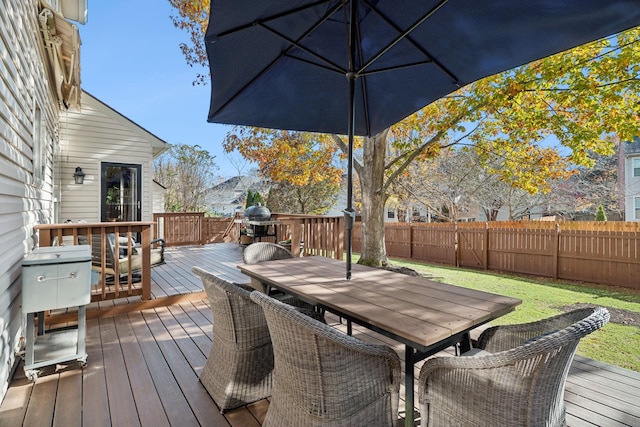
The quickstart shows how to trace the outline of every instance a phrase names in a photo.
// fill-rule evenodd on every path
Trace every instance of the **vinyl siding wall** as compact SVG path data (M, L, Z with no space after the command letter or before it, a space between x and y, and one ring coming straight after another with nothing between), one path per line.
M21 311L21 264L23 256L34 247L33 228L35 224L53 222L53 193L54 171L52 167L53 153L57 150L58 120L58 104L48 83L44 59L45 53L41 41L37 18L37 0L3 0L0 4L0 90L0 401L4 397L12 370L15 366L15 353L18 349L26 318ZM39 140L41 149L33 148ZM40 139L33 137L39 129ZM41 126L35 123L39 115ZM33 172L38 165L39 173Z
M87 93L82 93L82 112L68 111L61 114L61 146L59 163L61 179L60 212L60 220L100 222L100 196L101 162L141 164L142 194L142 221L152 221L153 192L152 187L152 147L150 141L151 134ZM73 174L78 165L85 174L84 185L75 185Z

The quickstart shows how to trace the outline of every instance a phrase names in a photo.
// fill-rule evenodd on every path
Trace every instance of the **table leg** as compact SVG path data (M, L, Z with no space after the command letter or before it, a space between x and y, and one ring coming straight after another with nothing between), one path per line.
M405 349L405 424L404 422L405 427L414 427L414 356L414 349L406 344Z
M460 342L460 354L462 354L466 352L471 350L472 346L472 344L469 331L468 333L467 331L462 337L461 341Z

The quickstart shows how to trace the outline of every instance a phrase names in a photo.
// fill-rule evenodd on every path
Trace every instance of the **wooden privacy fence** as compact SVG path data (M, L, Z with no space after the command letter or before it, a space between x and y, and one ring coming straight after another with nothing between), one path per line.
M385 224L385 239L388 256L468 267L549 277L553 278L623 286L640 290L640 223L632 222L561 222L518 221L514 222L503 222L442 224L406 223ZM354 233L354 252L361 251L361 224L357 224Z

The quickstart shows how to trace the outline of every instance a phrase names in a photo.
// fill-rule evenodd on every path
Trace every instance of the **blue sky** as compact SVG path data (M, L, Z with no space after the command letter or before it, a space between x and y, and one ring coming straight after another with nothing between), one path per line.
M227 177L237 175L237 168L232 163L239 163L237 154L230 159L222 150L221 143L230 127L206 122L211 86L192 86L197 70L187 66L179 47L180 43L189 39L187 33L174 28L170 17L174 13L167 0L96 0L88 2L88 22L83 25L78 24L81 40L81 88L165 141L172 144L199 145L216 157L216 163L220 169L217 174ZM246 161L242 172L247 173Z

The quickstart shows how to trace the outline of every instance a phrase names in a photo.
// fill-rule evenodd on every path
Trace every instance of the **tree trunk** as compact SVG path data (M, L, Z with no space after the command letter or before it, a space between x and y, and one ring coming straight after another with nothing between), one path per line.
M357 263L372 266L386 266L388 262L384 238L384 212L387 195L384 189L386 145L388 132L385 131L370 138L366 138L363 145L363 166L357 170L361 188L362 200L362 249L361 258Z

